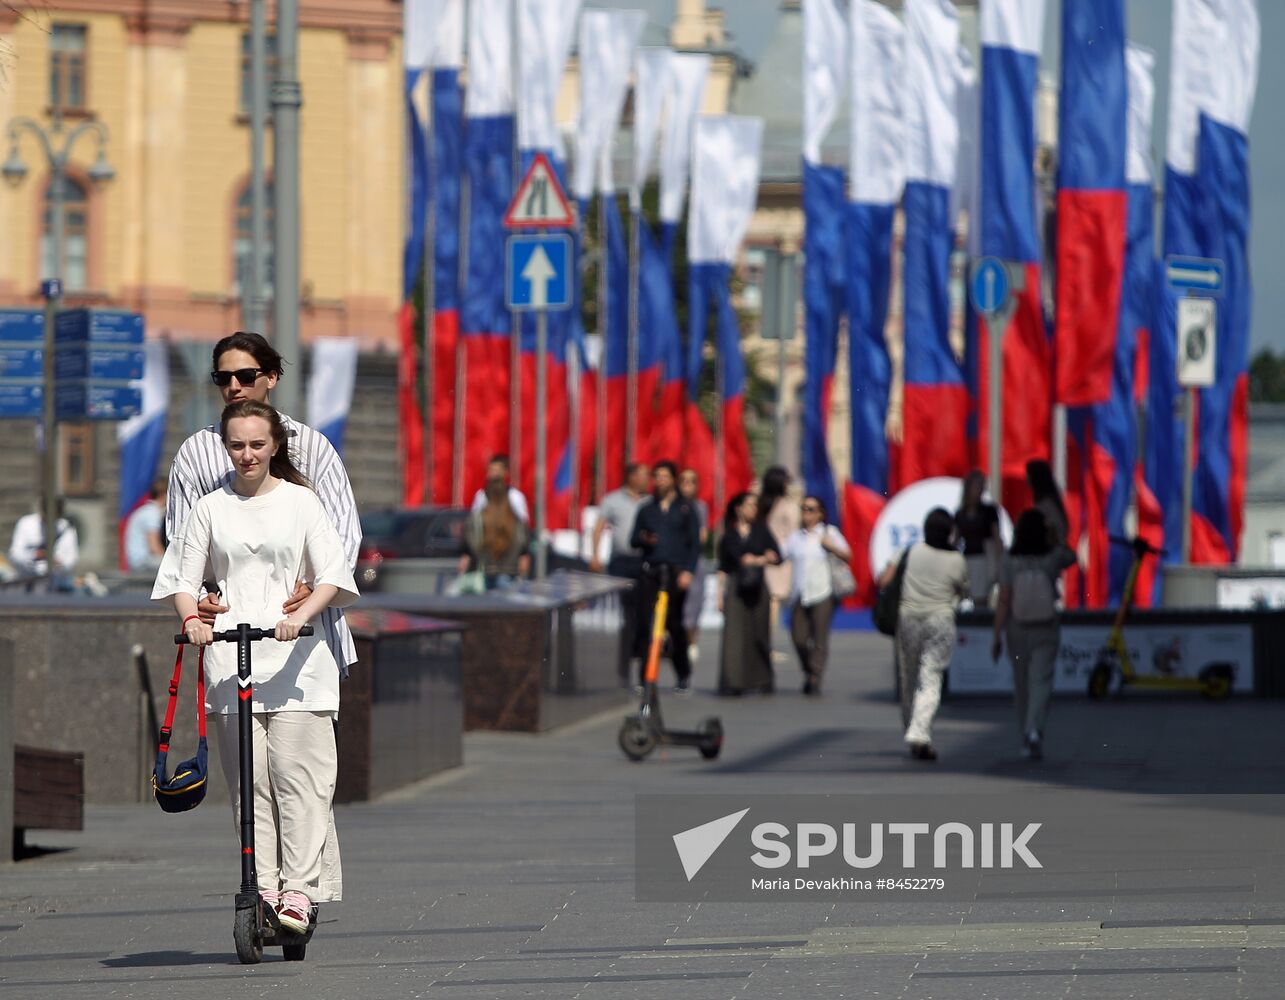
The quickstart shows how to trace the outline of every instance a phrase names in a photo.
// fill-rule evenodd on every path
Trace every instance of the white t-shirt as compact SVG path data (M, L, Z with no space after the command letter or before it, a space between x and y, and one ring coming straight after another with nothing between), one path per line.
M508 492L509 503L515 515L526 524L531 525L528 505L524 495L517 487L510 486ZM484 489L478 489L474 496L471 507L471 512L478 512L484 509L488 503Z
M225 631L245 622L256 628L272 628L284 617L282 606L302 579L314 587L330 583L340 589L331 606L344 607L358 599L357 588L337 532L315 494L310 489L282 481L271 491L255 497L241 497L229 485L198 499L184 525L184 534L169 545L151 596L156 601L184 592L197 599L208 564L229 611L216 617L215 631ZM339 666L320 627L315 635L284 643L269 638L252 644L253 712L302 711L337 713L339 705ZM236 643L217 642L206 650L206 712L230 715L237 707Z
M44 526L42 513L32 513L22 516L15 525L8 556L11 563L21 572L43 576L47 570L45 558L37 559L37 551L44 547ZM78 561L78 534L65 518L58 518L55 530L54 558L56 565L65 570L72 570Z
M783 553L791 567L791 600L799 600L808 608L832 596L833 588L829 562L829 552L823 548L821 542L823 537L827 538L850 557L850 550L845 538L835 525L823 524L811 530L800 528L793 532L786 540Z
M902 587L900 610L903 614L920 616L954 610L961 599L969 594L969 580L964 556L959 551L936 549L921 541L911 547Z

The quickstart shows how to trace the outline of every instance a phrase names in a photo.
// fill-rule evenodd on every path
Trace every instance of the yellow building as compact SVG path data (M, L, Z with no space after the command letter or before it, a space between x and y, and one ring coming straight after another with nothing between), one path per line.
M25 15L0 4L0 126L26 115L51 130L61 118L62 134L53 136L55 149L74 126L92 119L108 129L107 154L115 179L96 185L89 177L98 146L90 134L75 143L68 172L64 282L66 303L130 309L145 314L149 336L168 335L177 340L213 340L241 325L239 271L249 252L248 3L205 0L61 0L48 6L24 4ZM403 105L400 43L402 4L396 0L301 0L298 68L303 98L300 127L301 331L305 340L324 335L358 336L367 348L395 340L394 318L401 286ZM15 147L28 173L0 188L0 307L36 304L40 280L53 265L46 207L50 176L38 139L22 132ZM270 125L265 151L271 180ZM6 131L6 159L15 151Z

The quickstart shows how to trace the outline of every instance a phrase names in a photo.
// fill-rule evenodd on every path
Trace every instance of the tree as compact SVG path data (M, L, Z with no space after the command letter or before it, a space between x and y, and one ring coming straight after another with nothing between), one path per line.
M1279 356L1269 349L1265 349L1259 351L1252 359L1249 366L1249 393L1251 402L1285 402L1285 356Z

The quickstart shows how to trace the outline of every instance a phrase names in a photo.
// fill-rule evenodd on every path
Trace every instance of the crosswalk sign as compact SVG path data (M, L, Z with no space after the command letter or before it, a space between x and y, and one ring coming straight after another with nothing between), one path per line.
M504 216L503 225L510 229L569 228L574 225L574 216L556 173L547 157L542 153L537 153L525 174Z

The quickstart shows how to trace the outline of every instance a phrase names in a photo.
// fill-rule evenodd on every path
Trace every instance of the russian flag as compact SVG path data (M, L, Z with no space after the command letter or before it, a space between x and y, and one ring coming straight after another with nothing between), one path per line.
M1071 416L1079 431L1067 460L1078 465L1077 475L1067 471L1068 499L1083 500L1083 524L1089 539L1089 569L1083 593L1087 606L1102 606L1108 598L1108 520L1115 524L1114 533L1122 533L1132 465L1132 374L1134 330L1121 328L1120 299L1126 244L1126 209L1125 182L1127 95L1125 61L1125 16L1123 0L1089 0L1063 6L1058 190L1056 344L1057 399L1071 407L1092 407L1091 411Z
M954 224L951 195L957 172L958 134L958 89L966 69L959 45L959 21L953 4L934 0L907 0L905 7L906 39L906 156L904 270L904 389L898 486L904 486L932 476L963 476L969 469L966 434L969 399L962 368L950 343L949 267L954 241Z
M460 70L463 60L464 0L441 0L442 11L434 32L431 89L431 124L429 228L433 239L432 292L432 376L430 422L431 480L428 485L431 503L445 505L454 502L456 382L460 324L460 219L464 132Z
M1175 0L1164 209L1164 253L1222 258L1225 270L1224 296L1218 302L1216 385L1198 392L1197 458L1193 486L1192 563L1224 563L1236 557L1240 534L1247 449L1247 362L1250 291L1246 250L1249 204L1247 130L1257 78L1259 27L1256 5L1250 0ZM1156 282L1157 317L1151 341L1150 406L1146 479L1164 518L1166 561L1179 561L1181 536L1182 426L1174 405L1179 393L1175 371L1177 301L1181 294L1167 288L1161 263Z
M324 436L342 457L343 437L351 407L357 372L358 344L354 338L319 338L313 342L312 360L307 399L307 423Z
M852 121L847 219L847 291L851 434L851 474L843 495L840 522L853 554L852 567L858 587L854 603L869 605L874 598L874 578L868 560L870 535L888 496L889 466L886 425L892 370L884 335L892 277L892 222L904 185L905 168L903 111L901 97L905 68L905 32L899 19L881 4L868 0L855 0L850 9L852 54L851 93Z
M667 459L695 469L700 477L701 498L713 509L715 456L713 436L697 405L702 338L697 342L694 358L685 351L679 329L672 272L673 248L687 195L695 124L702 102L712 57L699 53L675 53L670 59L667 86L667 107L660 154L660 207L661 229L657 256L665 270L668 292L650 290L640 305L640 312L655 307L654 315L660 321L658 343L662 367L659 419L653 433L652 460L657 461ZM645 240L642 255L648 254Z
M614 489L623 479L626 449L629 360L629 312L628 289L629 263L623 222L615 196L603 193L600 197L601 219L605 222L603 244L605 252L603 259L606 270L606 307L604 344L606 383L606 426L603 430L607 489Z
M117 429L120 457L118 517L118 545L120 569L128 569L124 544L124 532L129 516L148 499L157 475L165 434L170 392L169 367L169 343L164 340L148 340L143 344L144 360L143 379L135 385L140 389L141 403L140 413L121 423Z
M983 0L979 13L982 49L980 253L1025 265L1015 311L1003 343L1003 502L1012 514L1022 510L1030 500L1024 470L1031 459L1049 459L1051 423L1051 349L1045 329L1040 290L1040 242L1036 221L1034 101L1045 5L1043 0ZM983 343L990 336L983 320L978 327ZM981 441L986 441L985 427L979 427ZM980 357L988 356L982 343Z
M664 224L658 239L644 222L640 231L639 327L642 341L651 341L659 360L659 394L656 417L650 426L644 456L651 464L663 460L678 462L684 458L685 370L682 339L674 302L672 271L672 255L677 226L672 223Z
M506 235L501 221L513 194L514 111L511 60L512 0L474 0L469 9L469 83L465 101L466 131L464 156L468 188L468 221L466 270L461 315L464 372L462 495L467 498L482 486L488 457L509 451L510 413L510 317L505 300L504 248Z
M842 169L822 164L822 143L834 119L848 75L849 52L848 29L842 5L836 0L812 0L803 7L803 155L805 367L801 452L802 475L808 492L819 497L830 511L838 512L834 477L828 453L828 425L838 348L838 336L847 288L844 195L845 179Z
M1109 536L1127 535L1126 518L1138 458L1136 436L1138 390L1135 384L1139 353L1145 353L1151 316L1152 282L1155 272L1154 251L1152 173L1150 153L1154 85L1152 80L1153 54L1133 45L1125 49L1127 116L1124 171L1126 184L1127 222L1110 398L1091 407L1092 431L1085 487L1088 512L1089 570L1086 585L1086 602L1091 607L1119 603L1134 555L1128 548L1110 543ZM1139 533L1146 538L1150 531L1147 502L1139 496ZM1137 587L1138 603L1149 606L1151 596L1145 585ZM1152 559L1143 566L1148 573L1155 572Z
M763 119L739 116L698 117L693 140L691 207L688 232L689 289L689 401L694 400L697 387L691 360L699 357L711 308L714 314L719 371L721 419L716 466L713 511L717 511L729 497L749 487L753 475L744 420L744 368L739 328L730 298L729 277L757 201Z

